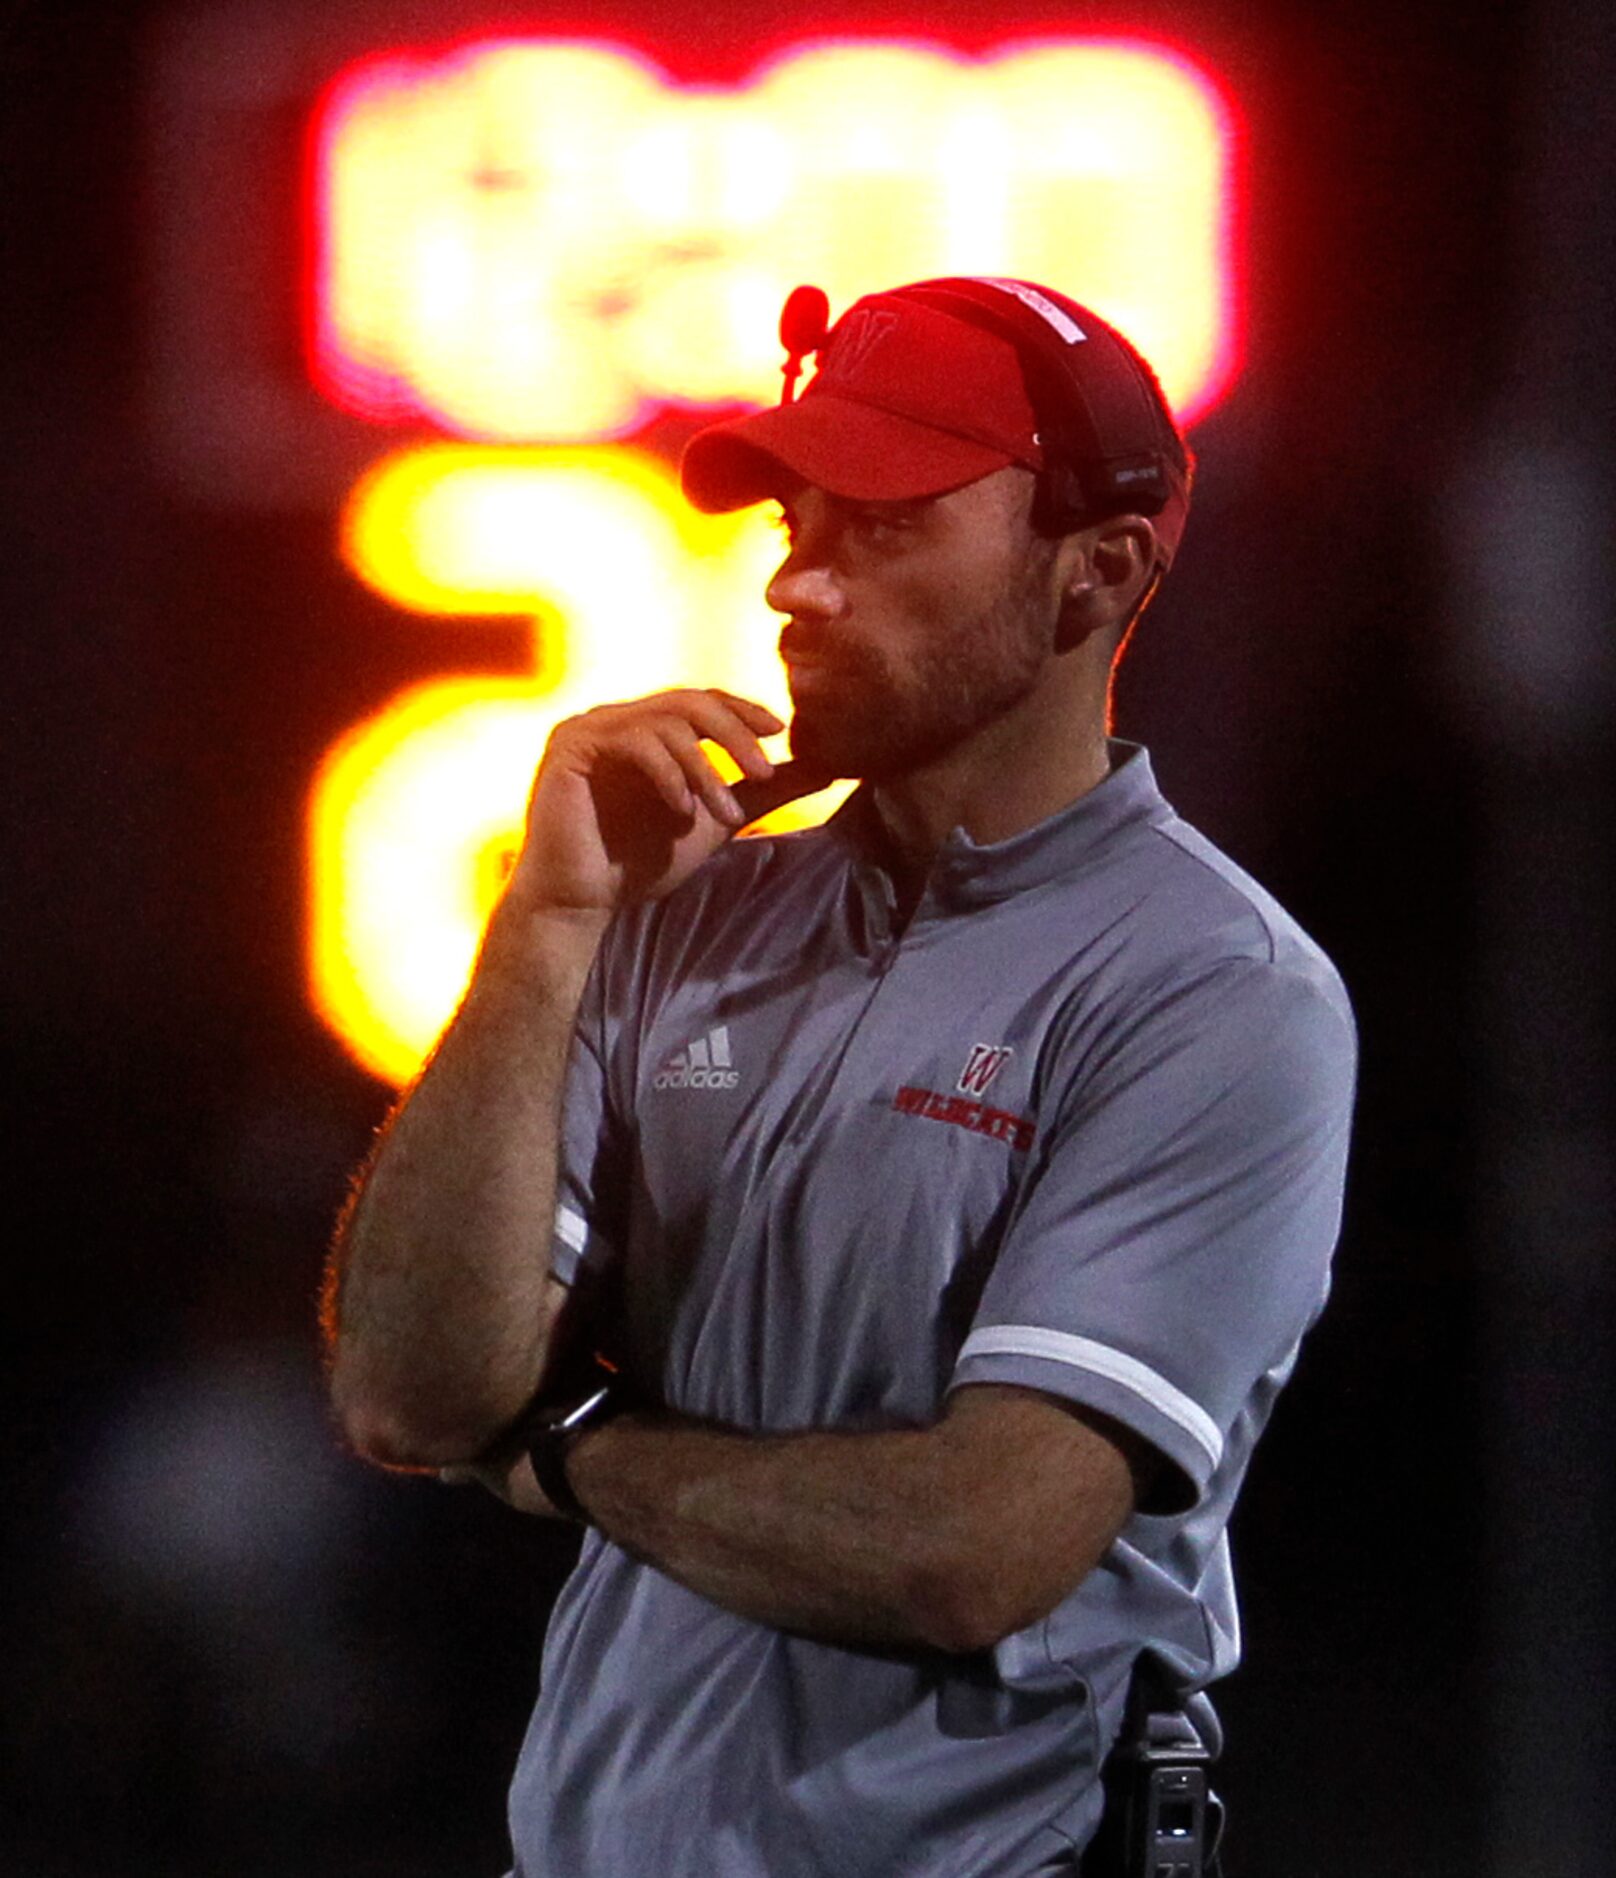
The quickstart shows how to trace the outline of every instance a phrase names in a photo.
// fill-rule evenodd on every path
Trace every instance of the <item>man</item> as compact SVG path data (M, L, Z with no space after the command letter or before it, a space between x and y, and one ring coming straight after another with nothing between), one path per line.
M513 1785L511 1821L520 1878L1009 1878L1074 1869L1102 1806L1097 1774L1142 1652L1187 1691L1230 1669L1239 1646L1223 1529L1256 1436L1326 1293L1352 1093L1352 1018L1331 966L1282 911L1163 802L1142 750L1106 740L1107 685L1117 650L1172 559L1188 499L1189 461L1151 375L1121 339L1080 306L1021 282L940 282L867 297L835 327L804 397L699 435L685 457L686 492L708 509L777 499L790 543L767 599L783 616L796 763L776 771L759 743L779 721L745 699L692 690L594 710L555 732L534 783L524 846L462 1008L383 1140L338 1237L333 1392L350 1439L379 1463L479 1477L525 1511L586 1521L582 1558L552 1617L538 1707ZM838 775L864 785L824 830L731 842L755 806ZM703 738L729 751L754 798L744 807L708 763ZM533 1405L583 1397L581 1417L534 1439ZM604 1395L567 1368L596 1347L619 1373Z

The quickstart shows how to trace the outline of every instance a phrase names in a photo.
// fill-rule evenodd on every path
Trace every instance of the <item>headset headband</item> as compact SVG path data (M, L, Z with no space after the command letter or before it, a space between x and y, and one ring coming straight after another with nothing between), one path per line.
M1134 353L1104 321L1074 303L1057 301L1048 291L1022 281L987 277L945 277L895 291L1010 340L1021 358L1051 464L1056 525L1071 522L1080 512L1120 503L1145 514L1157 514L1171 496L1162 409ZM1076 486L1061 494L1059 470L1068 470Z

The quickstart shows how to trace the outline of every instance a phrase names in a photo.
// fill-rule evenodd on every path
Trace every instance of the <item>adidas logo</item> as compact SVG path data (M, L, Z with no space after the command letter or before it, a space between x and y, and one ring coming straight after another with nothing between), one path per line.
M653 1079L652 1089L734 1089L739 1083L739 1072L733 1067L728 1026L719 1026L670 1057Z

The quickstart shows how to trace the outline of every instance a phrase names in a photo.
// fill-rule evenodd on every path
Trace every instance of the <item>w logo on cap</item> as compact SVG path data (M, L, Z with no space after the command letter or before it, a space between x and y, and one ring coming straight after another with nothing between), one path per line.
M983 1096L1014 1053L1013 1047L979 1044L973 1046L956 1084L960 1092L979 1098Z
M839 322L827 344L818 379L855 377L871 352L899 325L898 317L893 311L877 308L854 308Z

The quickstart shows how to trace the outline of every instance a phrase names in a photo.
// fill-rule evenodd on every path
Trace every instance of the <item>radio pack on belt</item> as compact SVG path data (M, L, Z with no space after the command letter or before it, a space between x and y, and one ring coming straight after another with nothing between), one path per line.
M1124 1728L1104 1767L1105 1807L1100 1829L1082 1857L1082 1878L1220 1878L1219 1848L1224 1821L1224 1806L1209 1784L1209 1771L1221 1745L1221 1733L1209 1700L1202 1694L1185 1700L1169 1694L1152 1667L1142 1660L1133 1680Z

